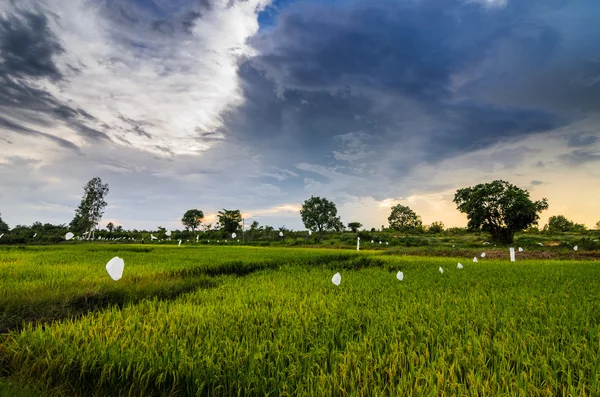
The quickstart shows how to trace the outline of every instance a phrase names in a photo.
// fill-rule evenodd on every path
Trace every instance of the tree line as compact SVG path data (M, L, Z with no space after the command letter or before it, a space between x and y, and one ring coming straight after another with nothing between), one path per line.
M467 215L468 222L466 230L472 232L479 231L488 232L493 240L502 243L512 243L516 232L537 230L541 212L549 208L547 198L536 201L531 200L528 191L500 179L489 183L485 183L457 190L453 200L459 211ZM105 230L97 229L107 205L106 198L109 192L109 184L104 184L99 177L95 177L85 185L82 198L69 225L54 225L37 222L30 226L19 225L11 230L0 216L0 234L20 235L41 233L54 235L67 230L80 234L86 239L104 238L109 239L123 239L141 236L149 232L136 230L125 231L122 226L116 226L110 221ZM261 226L254 220L246 230L242 226L242 215L240 210L223 209L217 213L217 225L205 224L203 211L198 209L188 209L180 220L187 233L179 236L188 238L201 228L205 232L214 232L210 235L226 237L238 232L247 233L250 238L269 236L274 238L292 232L284 227L278 229L279 233L271 226ZM316 239L327 232L341 232L348 229L356 234L363 225L355 220L344 225L338 215L336 204L326 198L312 196L302 204L300 215L305 228L315 234ZM447 230L442 222L434 222L430 225L424 226L420 216L407 206L399 204L392 207L388 219L389 227L381 227L381 232L390 231L412 234L425 233L441 233ZM550 217L542 231L551 233L562 232L581 232L586 230L585 225L574 223L562 215ZM158 226L157 236L168 238L165 227ZM596 229L600 230L600 220L596 224Z

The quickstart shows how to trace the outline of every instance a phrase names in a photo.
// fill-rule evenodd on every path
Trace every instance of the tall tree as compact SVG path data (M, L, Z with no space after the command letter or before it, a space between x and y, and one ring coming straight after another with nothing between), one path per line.
M220 228L230 233L238 231L241 227L240 223L241 223L242 219L240 210L229 210L223 209L222 211L218 211L218 221Z
M106 226L107 230L112 233L112 231L113 231L115 227L113 223L114 222L109 222Z
M600 221L598 221L595 226L596 230L600 230Z
M434 221L428 228L427 230L428 232L433 234L438 233L440 233L444 231L445 227L444 223L440 221Z
M84 192L79 207L76 209L74 217L70 224L70 229L81 232L88 231L88 239L91 238L93 229L97 226L102 217L104 209L107 205L105 198L109 191L108 184L103 184L101 178L95 177L84 186Z
M529 196L529 192L505 181L497 180L492 182L457 190L454 199L459 211L467 214L469 229L478 229L489 232L495 241L507 243L513 243L514 233L525 229L539 220L539 213L548 208L547 198L537 201L532 201Z
M550 232L565 232L572 231L575 225L575 223L569 220L563 215L559 215L557 216L551 216L548 221L547 225L543 229Z
M358 229L362 227L363 225L359 222L351 222L346 226L354 233L358 232Z
M1 213L0 216L0 233L7 233L9 230L9 226L2 220Z
M407 206L405 206L398 204L392 208L391 213L388 219L391 228L398 231L413 231L422 228L422 222L420 217L411 209Z
M182 224L184 225L186 229L190 229L194 231L199 227L203 220L204 216L203 211L196 209L191 209L186 211L181 220Z
M343 230L344 227L340 219L337 215L337 209L334 203L324 198L311 196L311 198L306 200L303 204L300 212L303 223L307 229L321 233L324 231L329 231L333 230L338 231Z

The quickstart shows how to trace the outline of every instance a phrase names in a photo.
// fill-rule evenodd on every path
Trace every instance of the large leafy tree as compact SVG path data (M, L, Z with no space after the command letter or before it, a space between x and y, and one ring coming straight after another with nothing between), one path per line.
M2 219L0 213L0 233L5 233L9 231L9 227Z
M600 221L598 221L595 226L596 230L600 230Z
M223 209L222 211L218 211L218 219L219 227L224 230L230 233L236 232L241 228L240 224L242 220L241 214L240 210L229 210Z
M570 231L575 227L575 223L569 220L563 215L559 215L555 216L550 217L546 226L544 229L550 232L566 232Z
M88 238L90 238L92 230L97 226L101 219L104 212L104 209L107 205L105 198L109 191L109 187L108 184L103 184L101 178L95 177L84 186L84 192L79 207L75 210L75 215L69 226L72 230L80 232L89 231Z
M187 228L185 229L190 229L194 231L199 227L203 220L204 216L203 211L196 209L191 209L186 211L181 220L182 224Z
M421 217L416 214L412 209L407 206L405 206L398 204L392 208L391 213L388 219L391 228L398 231L413 231L422 228L422 222Z
M358 232L359 231L357 230L363 226L360 222L351 222L349 223L348 224L348 228L354 233Z
M494 240L505 243L512 243L515 232L523 230L531 225L536 224L539 219L539 213L548 208L547 198L537 201L532 201L527 190L522 189L505 181L497 180L490 183L479 184L475 186L457 190L454 200L460 212L467 214L469 228L482 230L489 232Z
M334 203L324 198L311 196L311 198L306 200L303 204L300 212L303 223L307 229L321 233L324 231L339 231L344 229L344 226L337 214L337 209Z

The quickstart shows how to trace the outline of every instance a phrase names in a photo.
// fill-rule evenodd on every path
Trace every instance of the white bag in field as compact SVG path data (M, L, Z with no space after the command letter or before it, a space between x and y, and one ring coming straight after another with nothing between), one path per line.
M341 282L341 276L339 272L332 277L332 283L336 285L337 286L339 286Z
M121 279L123 273L124 267L124 260L118 257L114 257L107 263L106 268L107 271L112 279L116 281L120 279Z
M402 271L399 271L396 276L398 280L403 281L404 276Z

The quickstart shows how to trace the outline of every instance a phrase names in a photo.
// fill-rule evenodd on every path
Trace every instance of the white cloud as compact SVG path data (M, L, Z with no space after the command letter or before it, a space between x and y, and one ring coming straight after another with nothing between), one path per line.
M235 106L242 101L237 73L238 57L251 55L254 50L245 44L247 39L258 31L257 12L266 4L267 0L252 0L236 3L232 6L225 0L214 2L210 12L205 12L201 19L197 19L191 35L173 37L115 24L110 21L102 4L86 0L72 0L66 8L61 0L48 0L44 5L47 15L56 15L50 19L52 29L66 51L56 60L66 79L57 84L45 81L42 86L58 99L75 107L79 107L111 127L106 130L100 122L94 126L104 131L117 142L125 139L137 148L163 155L165 149L174 154L190 154L204 151L216 144L214 140L204 140L196 135L198 131L212 132L221 126L220 113L229 106ZM61 129L52 128L51 132L82 146L89 143L65 126ZM131 122L141 126L141 130L135 130Z

